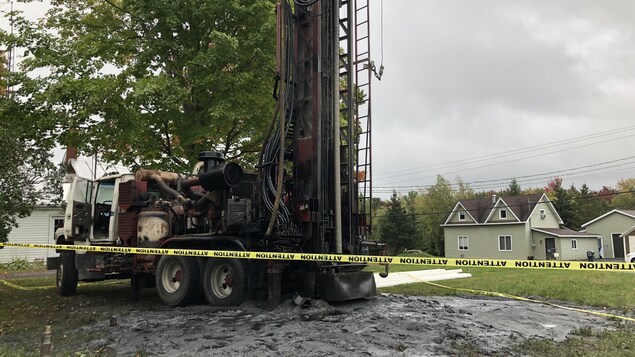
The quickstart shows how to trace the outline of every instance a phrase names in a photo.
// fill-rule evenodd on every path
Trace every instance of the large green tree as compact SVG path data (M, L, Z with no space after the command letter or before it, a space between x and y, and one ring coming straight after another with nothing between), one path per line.
M47 138L42 138L38 140L30 139L28 130L23 130L22 126L15 124L28 117L21 113L19 107L9 98L0 96L0 144L0 196L0 242L5 242L11 230L18 225L18 218L23 218L29 215L35 205L40 204L56 205L61 197L61 175L51 160L51 154L47 147Z
M574 203L570 194L562 185L562 178L556 178L548 184L548 188L551 190L547 193L552 196L552 203L554 207L560 216L563 222L563 226L570 228L574 222L574 217L575 213L574 208Z
M421 246L413 212L408 212L395 192L388 203L385 214L381 220L381 225L379 229L379 233L381 241L388 243L389 250L391 254L399 253L405 249L417 249Z
M635 209L635 179L620 179L616 185L616 189L617 193L611 202L614 208L631 210Z
M521 195L522 190L516 179L517 178L512 178L512 179L507 190L503 191L503 195L506 196L516 196Z
M443 224L452 208L458 199L469 198L470 196L461 197L453 192L452 187L449 181L440 175L438 175L435 184L428 188L426 193L423 197L421 208L423 213L421 218L424 238L424 249L430 253L439 256L444 256L444 231L440 224Z
M0 59L0 124L0 188L0 242L7 241L9 232L18 225L18 218L23 218L29 215L36 204L54 204L59 201L61 194L60 174L50 159L50 153L51 139L44 136L33 136L32 128L28 124L29 117L14 100L7 89L8 74L6 57L2 55Z
M145 166L187 171L200 150L221 150L229 157L238 157L252 162L260 146L263 129L271 119L275 44L275 5L273 0L234 0L218 1L196 0L53 0L45 17L34 23L14 12L15 35L0 32L0 42L5 46L23 49L25 58L11 80L25 112L31 113L29 123L39 135L50 137L61 144L72 144L87 153L99 152L106 160L119 161L133 167Z
M572 186L569 192L574 203L573 207L574 209L574 215L569 228L576 229L581 229L583 224L609 211L610 210L610 206L608 202L601 199L599 193L591 190L586 184L583 184L579 190Z

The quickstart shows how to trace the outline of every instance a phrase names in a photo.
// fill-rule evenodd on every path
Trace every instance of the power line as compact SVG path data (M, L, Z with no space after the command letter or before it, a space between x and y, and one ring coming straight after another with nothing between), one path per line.
M517 162L518 160L522 160L532 158L544 156L544 155L562 152L584 147L587 147L611 141L612 142L622 139L629 138L635 136L635 134L631 134L633 135L629 135L617 138L609 139L598 142L563 149L524 157L490 164L467 168L459 170L441 173L441 175L446 175L460 173L465 171L469 171L484 168L501 165L502 164ZM395 181L398 182L404 182L411 181L423 178L435 177L437 175L428 175L430 176L417 177ZM411 174L403 174L399 176L406 176Z
M497 158L512 155L516 153L523 153L529 150L532 150L537 148L542 149L569 143L581 141L618 133L635 129L635 125L629 126L596 133L574 138L561 140L553 142L514 149L487 155L451 161L424 166L416 168L401 170L398 172L405 172L438 167L444 167L449 164L458 164L462 165L467 163L471 163L476 160L489 159ZM395 174L393 172L384 173L377 174L374 176L382 176Z
M485 187L490 187L498 182L509 182L515 178L519 184L541 181L556 176L561 176L566 177L577 174L591 172L600 171L611 168L618 167L623 167L624 164L629 164L633 162L622 163L625 161L635 159L635 156L631 156L623 158L572 168L547 172L536 174L496 179L479 180L468 182L464 182L464 184L469 185L477 184L473 189L483 186L478 184L489 184L489 185ZM380 190L388 188L395 189L408 189L408 188L423 189L434 185L396 185L392 186L384 185L377 185L374 187ZM596 169L584 170L581 169L594 168ZM605 166L608 164L614 164L616 165ZM568 172L572 172L569 174L565 174ZM503 184L499 183L498 186ZM604 166L600 168L598 166Z
M550 148L579 142L611 135L618 134L628 131L635 130L635 125L596 133L574 138L543 144L526 147L517 149L507 150L503 152L465 159L451 161L414 168L388 172L386 173L375 174L373 178L379 178L384 179L388 177L405 176L429 171L432 169L438 169L456 167L480 162L489 161L500 158L519 155L529 152L535 152L536 149L543 150ZM538 154L540 156L565 151L587 146L585 145ZM592 143L588 145L594 145L614 140L617 140L633 136L633 135ZM531 155L529 158L536 157Z

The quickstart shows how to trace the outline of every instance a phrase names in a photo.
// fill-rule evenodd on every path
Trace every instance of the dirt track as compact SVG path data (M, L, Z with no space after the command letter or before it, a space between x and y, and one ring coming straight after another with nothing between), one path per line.
M231 310L199 306L117 316L118 326L110 327L106 321L84 329L81 333L94 333L105 337L94 341L91 347L123 356L144 352L151 356L281 356L394 356L450 356L462 348L484 355L510 355L510 348L529 338L564 339L573 329L587 327L598 329L610 328L610 321L599 317L536 304L498 299L443 297L410 297L383 294L371 300L340 304L332 306L320 301L313 301L313 307L302 309L287 301L273 310L267 310L263 303L249 302Z

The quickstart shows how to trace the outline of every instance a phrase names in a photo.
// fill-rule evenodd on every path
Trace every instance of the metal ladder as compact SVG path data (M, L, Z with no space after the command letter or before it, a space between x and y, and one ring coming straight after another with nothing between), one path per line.
M353 0L355 4L355 19L356 25L355 34L355 59L354 63L355 73L355 81L357 89L366 95L361 98L357 98L355 116L358 133L356 166L358 189L358 204L360 235L367 236L372 233L372 185L371 116L371 81L373 76L371 66L370 23L370 17L369 0Z
M340 79L344 84L340 89L341 107L340 111L342 117L346 118L346 126L341 127L342 148L341 175L342 184L348 183L348 187L357 187L356 192L347 192L347 198L343 196L344 210L343 218L349 222L351 229L349 237L357 236L365 238L372 233L372 210L371 129L371 86L372 72L370 60L370 21L369 0L344 0L341 4L340 35L340 46L343 50L340 56Z

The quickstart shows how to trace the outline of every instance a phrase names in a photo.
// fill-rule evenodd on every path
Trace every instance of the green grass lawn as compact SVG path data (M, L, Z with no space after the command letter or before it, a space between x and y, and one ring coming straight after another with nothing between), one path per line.
M24 287L48 287L35 290L22 290L13 288L0 283L0 356L39 356L38 350L46 324L53 326L52 336L55 346L55 355L67 356L86 356L103 355L94 351L78 351L78 346L84 346L86 341L96 339L100 336L78 334L70 335L68 331L90 324L100 323L106 326L111 316L125 315L133 310L142 311L147 310L166 309L153 289L144 289L140 300L136 302L130 301L130 285L128 280L80 284L77 295L68 297L58 296L55 287L55 276L49 276L44 278L23 278L10 280L11 283ZM74 355L68 351L79 352Z
M566 301L579 305L585 305L612 308L627 312L635 312L635 273L623 272L606 272L563 270L514 269L492 268L463 268L464 272L472 274L472 278L466 278L446 281L441 284L452 287L491 291L526 297L535 297L551 300ZM464 295L469 293L435 287L424 283L417 283L384 288L380 291L411 295ZM424 266L418 267L401 265L390 266L391 272L431 269L439 267ZM377 272L383 271L383 267L375 265L366 269Z

